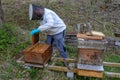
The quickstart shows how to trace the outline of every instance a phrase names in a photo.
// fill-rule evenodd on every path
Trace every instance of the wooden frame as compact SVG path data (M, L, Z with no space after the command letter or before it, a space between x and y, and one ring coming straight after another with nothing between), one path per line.
M68 69L67 67L61 66L55 66L55 62L58 61L62 62L63 60L64 62L63 58L60 58L52 57L53 64L50 65L46 64L45 63L44 67L38 64L32 64L28 63L30 64L24 62L23 58L25 58L23 56L17 60L17 64L18 63L29 66L41 68L46 68L50 70L64 72L69 72L70 71L77 74L77 75L82 76L92 77L99 78L103 78L104 75L108 77L115 77L120 78L120 73L109 72L103 71L105 72L101 71L97 71L89 70L85 70L74 68ZM116 67L120 67L120 63L105 62L103 62L103 66L109 66ZM65 60L68 62L70 62L77 63L77 59L71 59L69 58Z

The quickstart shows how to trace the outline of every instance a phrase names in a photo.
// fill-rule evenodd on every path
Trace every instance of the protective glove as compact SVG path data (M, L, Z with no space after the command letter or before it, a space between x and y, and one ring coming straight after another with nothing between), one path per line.
M40 30L38 29L34 29L29 33L32 35L33 35L40 32Z

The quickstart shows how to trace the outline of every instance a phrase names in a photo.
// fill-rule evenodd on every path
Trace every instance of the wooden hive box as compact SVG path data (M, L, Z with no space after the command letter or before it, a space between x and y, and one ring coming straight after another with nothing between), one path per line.
M82 64L93 65L102 65L103 63L103 50L92 49L82 48L78 48L78 63Z
M50 45L46 44L37 43L33 45L24 50L24 58L25 62L30 63L43 65L47 63L51 57L51 49Z
M95 65L102 65L103 61L103 57L101 56L103 56L103 52L106 47L107 40L106 42L103 37L99 36L88 36L84 34L77 34L78 42L78 63L80 64Z

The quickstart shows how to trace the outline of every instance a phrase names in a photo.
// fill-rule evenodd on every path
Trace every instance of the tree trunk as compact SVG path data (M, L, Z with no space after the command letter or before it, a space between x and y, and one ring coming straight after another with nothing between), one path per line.
M1 0L0 1L0 24L4 23L3 22L3 12L2 7Z

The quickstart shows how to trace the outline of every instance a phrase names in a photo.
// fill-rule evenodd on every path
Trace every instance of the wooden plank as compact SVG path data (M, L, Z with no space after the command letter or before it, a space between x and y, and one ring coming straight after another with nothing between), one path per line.
M108 62L103 62L103 66L107 66L116 67L120 67L120 63ZM76 64L77 60L78 59L75 59L67 58L66 61L69 62L75 62ZM63 58L55 58L59 61L64 61Z
M26 63L23 65L28 66L40 68L43 68L47 66L47 63L46 65L42 65L29 63Z
M51 63L52 66L56 64L56 59L54 59L52 65Z
M77 75L82 76L94 77L99 78L103 78L103 71L99 71L87 70L86 70L81 69L77 70Z
M105 66L116 67L120 67L120 63L108 62L103 62L104 67Z
M25 63L23 59L25 57L23 56L19 58L16 62L22 64L24 64Z
M56 71L67 72L72 71L70 72L76 73L80 76L86 76L91 77L102 78L103 76L103 72L102 71L98 71L86 70L74 68L70 69L66 68L68 67L55 66L48 65L47 69Z
M120 78L120 73L109 72L105 72L105 76L109 77L113 77Z
M75 59L67 58L66 61L69 62L77 62L77 59ZM56 60L64 62L63 61L65 60L62 58L56 58Z
M77 69L76 68L68 69L67 67L57 66L53 66L49 65L48 64L47 69L57 71L66 72L70 71L76 73L77 71Z
M56 55L58 54L54 53L53 54L51 58L51 62L52 61L54 60Z

